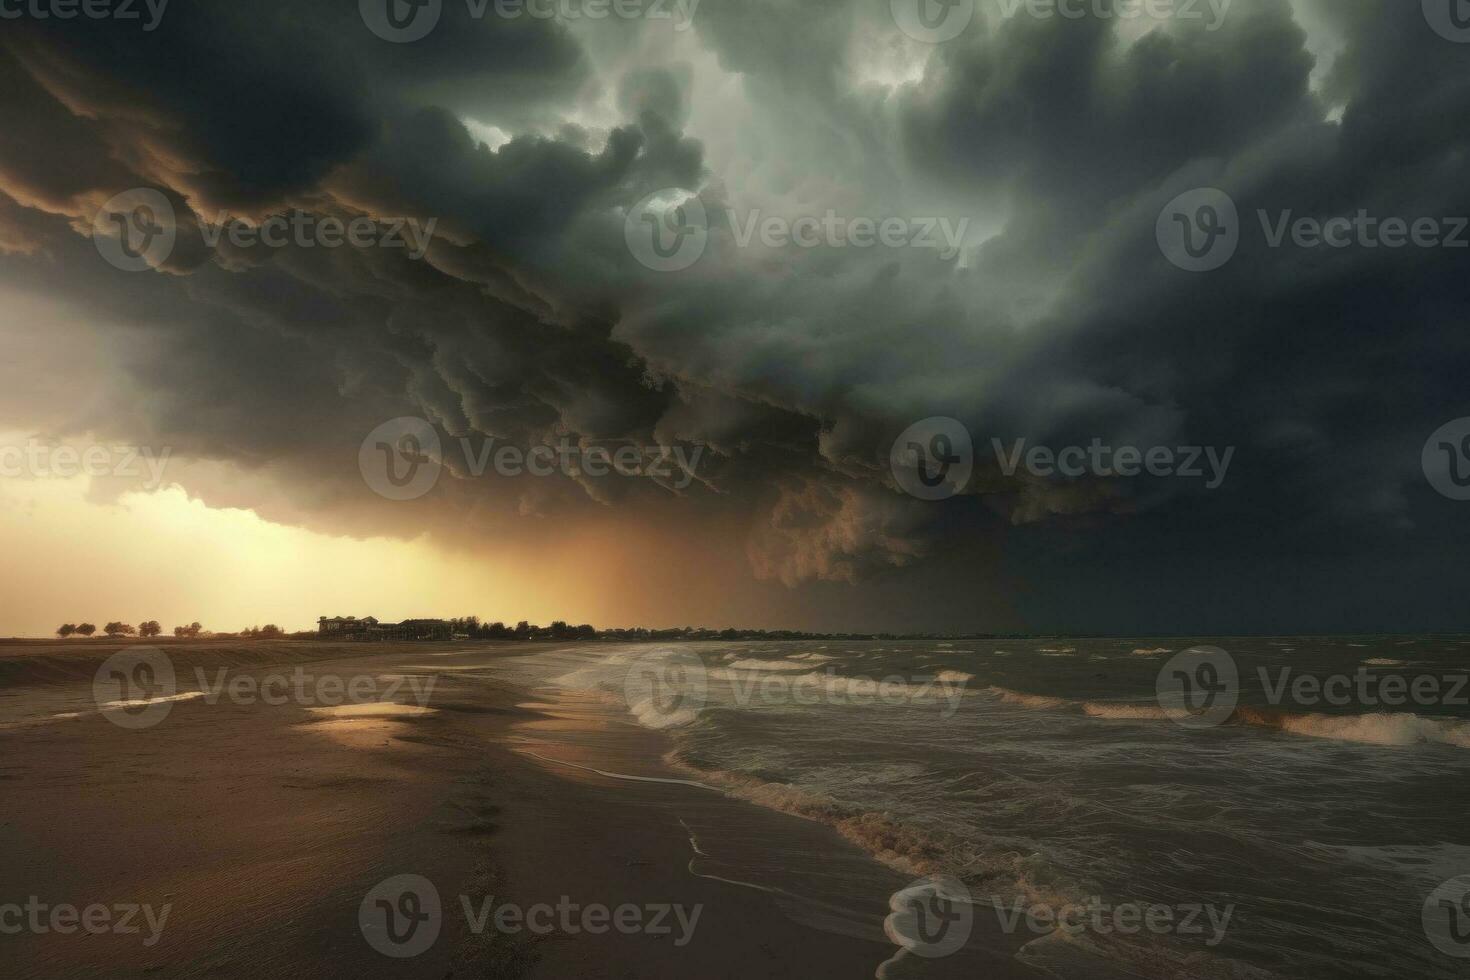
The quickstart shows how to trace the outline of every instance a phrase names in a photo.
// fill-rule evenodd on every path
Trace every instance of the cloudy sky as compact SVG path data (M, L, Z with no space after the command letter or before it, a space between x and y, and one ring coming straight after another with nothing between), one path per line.
M1062 0L619 0L427 0L131 4L107 17L58 17L67 5L31 0L0 24L0 530L0 633L47 633L63 620L199 620L223 630L271 620L299 628L325 613L851 629L1208 632L1470 628L1465 592L1470 507L1456 477L1470 466L1470 288L1470 27L1460 0Z

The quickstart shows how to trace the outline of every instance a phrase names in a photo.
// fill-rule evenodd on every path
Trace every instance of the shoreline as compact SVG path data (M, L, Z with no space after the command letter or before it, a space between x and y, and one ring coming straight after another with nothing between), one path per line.
M825 825L688 785L614 779L531 758L527 739L588 724L594 738L655 746L660 738L606 713L570 719L532 692L478 671L443 669L528 652L522 644L476 645L446 651L418 643L380 650L286 643L298 656L237 664L238 651L169 644L170 654L185 669L205 664L252 677L310 662L323 675L426 673L437 679L428 713L363 715L302 706L178 701L161 723L141 730L120 729L98 713L2 731L7 810L0 822L0 904L140 905L170 909L158 936L48 932L5 937L14 976L43 978L91 972L112 976L253 977L272 969L326 977L484 975L498 977L870 976L898 950L880 932L888 894L880 889L859 899L871 911L859 930L831 908L723 871L809 852L822 869L892 875ZM581 905L700 908L687 943L675 945L676 934L480 932L463 909L567 903ZM411 959L390 959L368 945L358 919L365 896L385 878L416 874L432 881L442 901L442 931L432 948ZM6 680L0 694L11 707L32 697L89 699L92 663L23 687ZM997 951L987 970L994 976L1036 976ZM654 750L635 767L644 775L668 775Z
M944 959L924 959L904 952L884 930L892 898L920 875L895 869L826 820L751 800L668 760L674 746L670 731L640 727L629 712L586 693L538 687L522 706L534 713L514 720L504 736L516 754L531 759L548 776L572 787L601 813L615 814L618 821L657 814L667 832L655 851L668 856L652 865L677 866L682 844L686 874L758 896L765 925L750 931L773 938L762 944L785 950L817 950L804 975L894 978L987 976L1002 980L1024 980L1046 976L1013 958L1028 939L1008 936L976 912L968 946ZM592 963L569 957L545 976L583 975ZM721 959L709 962L710 976L724 976ZM741 932L746 924L737 917L732 923Z

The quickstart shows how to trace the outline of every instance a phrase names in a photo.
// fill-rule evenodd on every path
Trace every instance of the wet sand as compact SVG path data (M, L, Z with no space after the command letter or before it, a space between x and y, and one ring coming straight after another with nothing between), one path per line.
M259 678L301 665L317 676L435 677L429 710L406 715L315 710L320 705L177 701L160 724L131 731L96 713L0 729L0 904L145 905L169 912L154 943L140 914L138 934L36 931L0 935L9 977L233 977L275 972L302 977L695 977L774 976L869 977L897 951L881 934L889 885L902 885L903 876L878 866L828 828L691 786L613 778L588 771L589 755L542 744L545 732L596 724L610 746L653 737L590 712L567 711L477 672L448 669L524 651L523 645L417 645L394 648L333 647L306 642L221 651L206 644L164 646L184 675L197 663ZM699 906L693 929L651 934L556 929L547 935L471 930L460 896L474 909L502 905ZM113 648L97 642L64 649L0 646L0 701L8 718L91 700L90 673ZM359 906L376 883L402 873L431 880L443 903L442 932L430 949L409 959L388 958L368 944L359 925ZM871 916L829 916L821 903L720 874L726 867L751 866L763 855L813 855L839 890L860 879L874 888L854 901ZM986 947L913 975L1027 976L997 939ZM646 776L678 777L658 766L655 739L642 744ZM891 976L909 975L910 962L888 968ZM16 662L44 658L39 673Z

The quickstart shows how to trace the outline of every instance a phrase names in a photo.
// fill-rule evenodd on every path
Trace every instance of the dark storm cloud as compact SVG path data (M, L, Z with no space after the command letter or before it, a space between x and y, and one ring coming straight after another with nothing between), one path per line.
M703 2L688 36L652 24L476 19L449 1L441 25L420 43L390 44L366 31L353 4L175 3L154 33L103 22L7 23L0 93L9 138L0 148L0 271L11 290L62 297L112 364L84 405L36 414L49 426L167 443L196 458L233 463L298 489L257 504L266 515L354 533L526 534L521 515L750 528L743 543L754 576L791 586L912 576L928 563L1003 562L1034 622L1074 626L1188 623L1260 602L1234 624L1287 622L1325 562L1342 568L1331 588L1380 588L1388 567L1407 577L1383 606L1382 623L1432 610L1452 581L1444 503L1424 486L1417 455L1429 431L1467 411L1465 251L1266 248L1254 211L1415 217L1470 215L1470 50L1431 31L1416 3L1236 0L1217 29L1177 20L1131 35L1117 18L1000 18L987 3L968 32L942 46L911 43L888 18L887 3ZM357 444L377 423L400 414L428 417L449 443L622 440L706 450L697 481L680 491L658 481L494 480L452 479L410 507L370 498L356 472ZM1236 469L1217 491L1183 480L1056 480L1002 471L990 438L1047 445L1236 446ZM820 215L829 209L851 216L973 220L959 258L915 248L759 248L740 242L742 214ZM219 208L250 219L299 208L315 217L434 220L434 240L421 261L383 248L243 249L206 239ZM931 505L900 495L887 463L892 440L910 423L935 414L960 419L976 437L976 477L964 498ZM161 189L179 216L179 242L162 271L131 275L108 267L85 237L102 202L136 185ZM1247 238L1226 268L1195 276L1169 265L1155 240L1155 218L1174 196L1202 185L1222 188L1239 204ZM649 193L671 186L697 193L711 220L705 254L684 272L656 273L636 263L623 240L626 209ZM1312 56L1323 23L1340 43L1329 67ZM241 505L240 489L195 488ZM493 148L476 126L505 134Z

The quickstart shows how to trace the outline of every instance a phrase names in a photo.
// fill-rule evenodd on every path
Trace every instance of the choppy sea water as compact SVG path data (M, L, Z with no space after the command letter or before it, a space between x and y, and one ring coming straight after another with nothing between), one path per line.
M1019 961L1061 977L1466 977L1470 964L1431 943L1423 916L1437 885L1470 872L1470 647L1470 639L1429 637L1244 639L734 643L643 647L593 643L501 661L522 682L598 700L667 740L667 760L687 778L757 803L826 823L903 876L952 875L975 918L1009 927ZM1217 727L1185 727L1160 706L1155 685L1174 653L1203 643L1226 650L1239 672L1238 709ZM913 958L879 967L878 976L921 975L939 960ZM1470 910L1446 905L1449 935L1470 941ZM1159 916L1145 927L1110 915L1119 907ZM1046 910L1075 912L1070 930L1049 926ZM770 880L771 869L751 869L741 880Z

